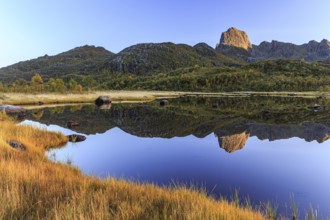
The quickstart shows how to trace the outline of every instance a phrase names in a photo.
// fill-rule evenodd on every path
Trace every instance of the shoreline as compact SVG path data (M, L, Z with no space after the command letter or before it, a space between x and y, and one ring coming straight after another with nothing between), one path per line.
M70 93L66 94L58 93L42 93L38 94L22 93L4 93L0 94L0 105L6 104L19 105L35 105L54 104L93 103L98 96L105 95L110 96L113 103L122 103L149 102L158 99L166 99L177 98L185 96L198 97L247 97L256 96L279 97L319 98L330 98L330 93L326 92L313 91L305 92L293 92L287 91L277 92L261 92L247 91L225 92L192 92L170 91L128 91L123 90L119 91L111 90L106 91L98 91L79 93Z
M67 138L60 133L45 130L25 125L17 125L3 113L2 132L0 132L0 169L0 177L4 180L0 184L0 219L16 219L24 217L26 219L63 219L74 219L78 217L84 219L218 219L265 219L260 210L255 210L248 204L244 205L223 199L216 200L204 192L182 186L178 186L174 188L160 187L153 184L139 183L112 178L102 179L85 175L79 170L67 164L53 162L45 156L45 151L67 142ZM25 146L23 150L13 149L8 143L9 139L17 141ZM20 135L23 133L28 135Z

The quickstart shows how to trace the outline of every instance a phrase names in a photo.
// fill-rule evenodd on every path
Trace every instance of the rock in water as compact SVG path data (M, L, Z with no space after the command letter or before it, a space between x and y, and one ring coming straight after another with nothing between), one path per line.
M21 107L12 105L0 105L0 111L4 111L7 115L15 118L16 120L21 121L25 119L26 118L26 114L27 110Z
M100 96L95 100L95 104L99 106L106 104L110 104L111 102L111 98L108 96Z
M22 108L18 106L10 105L0 105L0 111L4 111L8 114L26 114L26 109Z
M69 142L75 142L73 143L77 142L81 142L86 140L86 137L82 135L74 134L70 135L67 136L69 140Z
M220 49L224 47L232 47L241 48L246 50L250 50L252 47L252 45L246 32L239 30L233 27L231 28L230 28L225 32L222 33L220 41L219 46L218 46Z

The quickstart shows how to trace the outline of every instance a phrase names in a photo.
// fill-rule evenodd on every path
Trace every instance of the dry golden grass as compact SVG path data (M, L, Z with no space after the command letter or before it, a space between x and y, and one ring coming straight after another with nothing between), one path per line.
M98 96L102 95L106 95L110 96L113 102L132 102L151 101L157 98L166 98L177 97L183 94L182 92L173 92L151 91L96 91L92 92L85 92L80 94L74 93L63 94L51 93L34 94L22 93L3 93L0 97L0 104L14 104L18 105L35 104L40 104L40 102L45 104L62 103L79 103L94 102Z
M38 93L34 94L24 93L4 93L0 94L0 104L30 105L37 105L41 103L46 104L83 103L89 103L94 102L97 97L101 95L107 95L111 97L114 103L119 102L143 102L152 101L156 99L167 98L176 98L182 96L201 96L224 97L251 96L249 95L264 96L270 96L291 97L293 93L295 97L314 98L319 96L330 97L330 92L320 92L316 91L312 92L284 92L286 91L278 92L246 92L242 91L236 92L189 92L167 91L126 91L122 90L118 91L108 90L106 91L94 91L79 93L65 93L67 94L59 93Z
M103 180L82 175L80 171L67 165L50 162L45 155L45 150L52 147L59 146L67 141L66 137L60 134L37 129L27 126L17 126L2 114L0 123L1 127L0 136L0 219L230 219L264 219L260 213L254 211L249 208L239 207L224 200L218 201L208 197L204 194L182 187L174 189L161 188L150 184L142 184L129 182L122 180L109 179ZM21 142L27 147L27 151L17 151L6 144L7 140L16 140Z

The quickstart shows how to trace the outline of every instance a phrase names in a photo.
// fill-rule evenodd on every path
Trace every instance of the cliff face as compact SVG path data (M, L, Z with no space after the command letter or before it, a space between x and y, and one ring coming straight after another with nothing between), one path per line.
M253 61L270 59L279 58L286 58L303 59L307 61L314 61L325 60L330 59L330 42L325 39L320 42L315 41L311 41L307 43L302 45L298 45L290 43L278 42L280 41L263 42L258 45L251 45L248 35L243 31L241 31L235 28L231 28L222 33L220 41L215 49L226 54L230 56L235 57L241 58L248 61Z
M252 45L247 34L245 32L232 27L233 28L230 28L225 32L222 33L220 40L219 47L220 49L228 46L240 48L247 50L251 49L252 47Z

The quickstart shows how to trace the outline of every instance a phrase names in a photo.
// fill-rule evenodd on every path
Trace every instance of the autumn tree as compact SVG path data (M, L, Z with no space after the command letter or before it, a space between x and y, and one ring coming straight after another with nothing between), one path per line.
M78 84L75 86L75 87L74 91L80 93L84 92L83 91L83 89L82 85Z
M42 92L44 89L44 83L42 77L41 78L40 74L36 73L31 79L31 81L32 89L36 92Z

